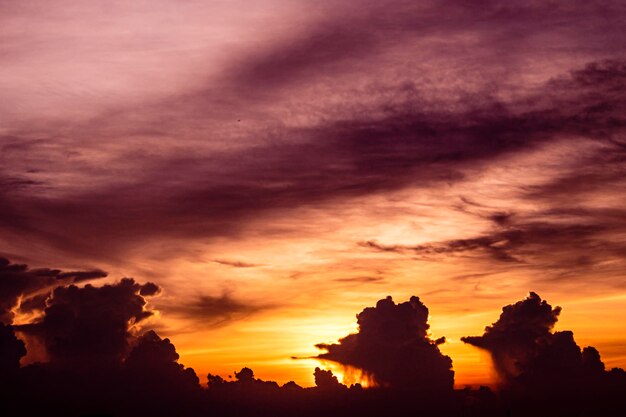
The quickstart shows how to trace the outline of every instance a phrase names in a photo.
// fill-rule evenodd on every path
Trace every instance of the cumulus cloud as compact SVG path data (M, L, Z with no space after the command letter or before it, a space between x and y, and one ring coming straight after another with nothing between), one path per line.
M178 362L179 356L170 340L159 337L156 332L149 330L140 337L124 362L124 370L140 391L160 391L165 390L169 391L173 389L183 391L198 389L199 380L193 369L185 367Z
M497 370L506 378L516 377L523 369L527 362L537 355L538 351L553 338L552 329L556 323L561 310L560 306L553 308L546 301L541 299L536 293L532 292L525 300L504 307L500 319L492 325L486 327L484 336L475 337L466 337L461 340L465 342L492 352Z
M332 372L331 370L324 370L318 367L316 367L314 371L314 379L316 387L323 389L334 389L342 387L337 378Z
M432 390L452 390L454 376L451 359L440 352L437 345L443 343L446 339L431 340L428 334L428 309L417 297L413 297L407 302L395 304L390 296L378 301L375 307L366 308L356 316L359 327L358 333L348 335L335 344L318 344L317 347L327 351L316 357L361 369L372 376L378 384L403 389Z
M525 393L531 392L544 396L576 392L606 392L617 378L612 377L620 371L606 372L598 351L592 347L581 348L576 344L572 331L552 331L561 311L560 307L553 307L532 291L526 299L504 307L498 320L490 326L486 327L483 336L471 336L462 338L463 342L476 346L489 352L506 388ZM626 377L617 384L626 387Z
M18 329L43 341L49 356L52 362L69 363L80 365L103 365L119 362L128 351L132 327L154 314L146 308L146 300L141 293L154 294L156 286L151 283L142 285L127 277L116 283L95 287L89 284L83 287L72 285L65 287L57 287L47 301L43 317L34 323L19 326Z
M17 371L20 365L20 359L26 355L25 343L17 338L12 327L12 326L0 323L0 372L2 372L2 380L7 375Z
M79 271L72 271L64 272L60 270L47 268L29 269L27 265L11 263L8 259L0 257L0 321L10 325L13 319L12 309L17 306L20 299L27 309L32 309L36 303L40 307L47 294L40 296L37 292L51 289L57 286L107 277L107 273L101 270ZM34 301L29 299L35 297Z

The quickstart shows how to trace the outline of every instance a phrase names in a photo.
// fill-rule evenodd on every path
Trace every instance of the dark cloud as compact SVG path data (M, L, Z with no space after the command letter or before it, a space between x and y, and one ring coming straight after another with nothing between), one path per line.
M138 324L153 314L145 308L146 301L141 293L155 294L155 285L150 283L142 285L129 278L125 278L115 284L96 287L89 284L83 287L72 285L65 287L57 287L47 301L43 317L36 322L18 327L22 331L43 341L51 361L63 364L68 363L78 366L106 366L120 361L127 353L131 336L131 326Z
M379 283L383 282L386 278L375 276L357 276L355 277L349 277L337 278L333 280L337 282L350 283Z
M443 338L436 341L431 340L428 335L428 308L415 296L408 301L396 305L390 297L377 301L376 307L368 307L356 316L360 331L342 338L337 344L318 344L317 347L328 352L319 354L318 358L329 360L358 368L371 375L378 384L395 388L442 391L451 390L453 385L452 360L441 353L437 345L444 342Z
M279 386L275 381L265 381L259 378L256 378L254 372L251 368L245 367L238 371L234 371L235 381L227 382L222 378L218 376L210 374L208 376L208 387L222 393L226 390L231 389L236 393L243 396L250 395L254 396L259 395L263 395L278 390Z
M463 239L457 239L412 246L408 245L385 245L372 241L360 242L360 246L379 251L400 253L417 255L426 258L436 255L452 255L460 253L479 251L484 253L495 260L509 262L524 262L523 255L534 255L536 247L551 247L563 242L568 242L574 239L585 239L598 234L605 230L602 226L576 224L538 223L517 224L507 229L473 238Z
M23 298L23 302L32 309L33 303L28 301L30 297L36 297L40 305L42 300L40 295L36 294L38 291L50 290L56 286L62 285L106 277L106 272L99 270L66 272L56 269L41 268L37 269L29 269L27 265L21 264L12 264L8 259L0 257L0 321L9 324L12 322L13 314L11 310L18 305L18 299Z
M241 261L237 261L218 259L214 259L213 262L223 265L238 268L248 268L260 266L259 264L250 263Z
M241 301L232 297L229 293L225 293L220 296L202 295L185 303L169 303L161 304L168 312L168 314L177 315L202 323L213 326L225 323L236 318L242 318L273 307L273 305L267 304L257 304Z
M314 378L316 387L323 389L336 389L342 387L342 384L340 384L336 376L334 376L331 370L324 370L316 367L314 371Z
M320 75L332 65L337 64L371 53L376 42L374 32L355 26L332 24L325 24L286 42L247 56L244 63L238 63L231 75L240 88L245 88L248 92L253 91L263 92Z
M541 211L537 209L532 215L496 212L477 215L490 219L493 223L491 230L476 237L424 243L417 245L404 245L384 244L371 240L357 243L363 248L379 252L394 253L424 261L435 261L448 260L461 256L479 261L484 259L499 262L490 264L491 268L511 269L520 267L541 270L542 274L532 279L536 281L553 281L580 276L593 269L595 274L609 277L607 285L620 286L624 283L618 272L624 266L623 262L626 246L622 237L626 235L626 213L623 209L568 207L559 206Z
M563 49L574 50L582 44L591 49L613 53L624 50L618 35L620 24L619 15L624 12L616 1L611 1L568 7L562 4L547 4L512 1L505 5L495 1L483 1L480 9L465 1L446 1L444 6L436 2L382 1L376 4L370 3L365 7L350 7L334 4L332 16L309 27L302 28L287 40L264 45L251 53L243 62L239 61L229 72L242 91L267 94L276 88L312 81L317 77L329 77L377 70L376 66L398 65L384 53L399 45L404 46L416 56L430 52L431 45L422 40L443 32L462 45L461 36L469 33L481 39L481 46L491 50L482 63L487 71L502 67L509 70L521 55L540 38L546 40L547 48L555 48L552 37L560 37L558 46ZM466 59L467 52L460 46L443 43L448 49L456 53L459 60ZM584 37L577 33L572 33L571 26L580 25L583 14L586 29ZM445 18L441 18L441 6L446 8Z
M148 282L140 286L140 289L139 294L144 297L157 295L161 290L159 286L151 282Z
M0 176L0 189L6 191L13 191L28 190L33 188L42 184L43 183L39 182L25 178L15 177Z
M383 252L408 253L415 254L426 259L434 255L449 255L480 250L488 254L496 260L511 262L519 262L519 260L509 254L510 249L519 245L519 233L516 231L510 231L505 233L478 237L467 239L459 239L422 245L409 246L403 245L385 245L372 241L362 242L358 245L368 248Z
M185 367L178 362L179 356L174 346L169 339L161 339L154 331L149 330L140 337L124 362L124 369L132 383L141 391L150 390L156 392L165 390L171 392L172 390L183 391L198 389L199 380L193 369Z
M578 392L582 395L587 395L591 392L600 392L604 394L612 389L613 380L610 373L606 372L597 349L590 347L581 348L575 343L572 331L564 331L552 332L561 311L560 307L554 308L532 291L526 299L504 307L499 319L490 326L486 327L483 335L461 338L464 342L488 351L491 355L496 369L502 378L504 386L508 389L525 394L531 393L547 397ZM626 377L621 380L621 389L626 388Z
M4 190L0 228L17 242L26 237L31 241L54 242L57 249L99 257L117 253L136 239L175 237L189 238L235 234L249 222L255 221L274 210L287 209L412 186L428 187L465 178L464 168L482 166L514 152L531 149L546 142L582 136L614 146L611 140L622 127L623 97L619 92L624 82L625 67L622 61L610 60L593 63L538 87L537 92L518 101L500 102L489 95L473 97L467 104L444 110L421 102L421 97L387 107L381 112L354 112L339 120L324 121L310 127L282 128L261 133L267 143L249 148L209 155L172 153L146 162L147 166L133 181L99 187L61 199ZM95 235L107 243L105 251L91 239ZM68 236L65 230L75 231Z
M65 279L71 280L71 282L75 283L92 280L94 279L103 278L107 276L106 272L99 270L95 270L91 271L81 271L63 272L59 274L58 279L64 280Z
M0 323L0 372L2 372L0 379L6 378L6 375L10 375L18 370L20 366L20 359L26 355L25 343L17 338L13 330L12 326Z
M597 350L591 347L580 349L575 343L571 332L551 332L560 312L532 293L527 299L504 308L500 320L487 328L484 336L463 339L488 351L513 367L501 368L510 390L495 395L488 388L452 390L451 360L440 353L437 347L443 340L433 341L428 338L428 310L415 296L408 302L396 305L390 298L380 300L375 308L367 308L358 315L360 332L346 337L338 344L321 346L328 350L326 359L352 366L361 365L377 378L389 377L382 387L366 389L357 384L348 388L340 383L331 371L316 368L314 372L316 387L304 389L291 382L281 387L275 382L256 378L252 369L246 367L235 373L233 382L209 373L207 389L201 389L196 373L178 362L179 356L169 339L163 339L151 330L132 341L132 345L115 361L108 361L96 352L89 355L90 367L76 366L76 361L63 361L19 367L19 360L25 353L24 344L16 338L11 326L0 325L0 409L11 414L39 415L46 412L56 415L187 415L288 416L351 415L372 416L501 414L503 409L514 409L516 415L537 415L538 408L550 414L577 412L602 416L619 415L626 406L620 399L626 386L626 373L619 368L606 371ZM113 312L116 306L128 311L125 318L127 326L131 315L140 322L145 312L140 285L129 279L119 283L96 288L61 287L56 290L50 305L75 306L82 317L95 321L81 324L83 333L89 324L104 337L114 337L93 311ZM68 334L57 333L57 349L67 349L64 354L77 354ZM47 308L45 313L59 322L56 312ZM113 303L107 311L103 306L105 300ZM119 323L114 317L110 323L117 328ZM523 393L522 397L510 397L511 393ZM94 304L90 312L86 302ZM83 346L91 351L94 346ZM64 356L57 351L56 358Z
M494 352L494 362L498 371L506 378L516 377L527 362L536 355L538 350L553 337L552 329L558 320L562 308L558 307L553 309L546 301L541 299L536 293L531 292L528 298L512 305L505 306L498 321L491 326L486 327L484 335L479 337L466 337L461 339L465 342Z

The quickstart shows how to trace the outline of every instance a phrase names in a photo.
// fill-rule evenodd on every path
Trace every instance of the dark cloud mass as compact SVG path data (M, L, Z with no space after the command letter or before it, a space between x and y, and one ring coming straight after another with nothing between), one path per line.
M12 309L17 306L19 299L24 298L21 303L29 304L33 303L28 301L31 296L35 296L38 291L50 290L56 286L107 277L106 272L100 270L84 271L63 272L57 269L39 268L41 269L29 269L27 265L21 264L13 264L8 259L0 257L0 321L10 325L13 319ZM43 301L40 295L37 300Z
M451 359L440 352L437 345L443 343L445 339L431 340L428 335L428 308L416 297L412 297L409 301L395 305L391 296L378 301L375 307L368 307L356 316L360 331L342 338L337 344L318 344L317 347L328 352L319 354L318 358L329 360L358 368L371 375L379 385L409 389L443 391L452 389L454 376Z
M320 388L325 389L335 389L341 386L336 376L333 375L332 371L320 369L319 367L315 367L314 373L315 385Z
M2 374L1 378L16 372L19 368L21 358L26 355L26 349L24 343L17 338L13 330L12 326L0 323L0 371Z
M148 390L154 392L165 391L169 394L173 391L184 393L198 388L199 380L192 368L186 368L178 362L179 356L174 346L169 339L162 339L151 329L141 336L124 362L124 368L128 378L132 381L131 385L141 392Z
M198 324L209 325L213 326L225 323L235 318L240 318L265 310L273 308L273 305L242 301L235 298L230 294L225 293L220 296L202 295L189 300L185 303L162 303L159 305L168 310L168 314L177 315L193 320Z
M626 378L622 377L623 371L617 368L607 373L598 351L592 347L581 348L576 344L572 331L552 331L561 311L560 307L554 308L532 291L526 299L504 307L498 320L490 326L486 327L483 335L461 338L464 342L488 351L491 355L496 368L501 377L505 388L524 395L550 397L575 394L586 396L626 390Z
M482 166L512 153L531 149L557 139L562 140L583 136L615 148L614 137L623 130L624 99L622 93L626 71L624 61L604 60L589 64L537 87L537 91L518 101L501 102L488 95L475 97L447 111L430 104L418 95L400 103L386 105L383 112L357 112L347 117L312 126L272 130L268 146L255 146L253 150L221 154L218 159L200 154L176 155L152 163L137 181L93 190L62 200L38 197L10 188L1 191L4 198L0 227L8 236L26 232L34 240L58 239L62 230L71 229L77 232L65 237L63 246L74 252L90 252L92 245L87 237L97 235L108 242L106 252L151 236L195 238L201 236L232 235L244 224L272 211L397 189L410 185L424 187L465 179L463 169ZM171 171L176 180L164 181L161 176L164 170ZM35 218L38 223L37 233L30 229ZM229 175L225 177L218 173L227 168ZM122 232L128 239L117 239ZM415 84L409 90L420 89Z
M486 328L485 335L463 339L491 352L498 368L513 393L525 392L520 402L505 392L495 396L487 387L452 391L453 375L451 359L441 354L437 346L445 339L433 341L428 336L428 309L415 297L398 305L389 297L358 314L359 332L341 339L338 344L318 346L328 351L318 358L360 368L374 377L381 386L367 389L358 384L348 387L340 383L330 370L314 368L315 387L305 389L292 382L282 385L257 378L252 369L245 367L235 373L233 382L209 373L207 387L203 389L194 370L179 363L179 356L173 344L150 330L134 338L129 327L151 315L140 292L155 294L159 287L126 279L112 285L78 287L74 285L56 288L48 302L42 320L18 330L44 339L51 352L51 362L20 366L19 361L26 353L24 343L17 338L11 326L0 324L0 411L8 415L82 415L159 416L182 415L292 416L347 415L378 416L431 415L435 416L475 414L489 416L501 415L504 408L515 408L516 415L536 415L538 408L550 413L575 410L594 411L593 415L619 415L626 405L618 400L626 387L626 373L620 369L606 370L596 349L589 347L579 350L571 332L551 332L560 312L533 293L525 300L505 307L499 321ZM576 400L570 403L572 393L576 393Z
M554 335L552 329L558 320L562 308L558 307L552 308L546 301L541 299L536 293L531 292L528 298L512 305L505 306L499 319L493 325L486 327L484 335L479 337L465 337L463 341L492 352L497 370L507 379L516 377L523 372L529 361L533 359L544 346L549 344Z
M83 287L72 285L65 287L57 287L52 293L46 304L43 317L38 321L17 327L22 331L43 341L52 362L71 363L75 365L96 366L106 366L120 361L128 351L132 327L154 314L145 308L146 302L141 293L147 289L149 294L154 294L156 285L150 283L142 285L127 277L115 284L96 287L89 284Z

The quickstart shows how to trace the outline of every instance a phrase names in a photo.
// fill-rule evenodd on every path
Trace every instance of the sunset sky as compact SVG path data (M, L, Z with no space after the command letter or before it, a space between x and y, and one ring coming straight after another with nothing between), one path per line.
M0 256L33 268L107 271L108 277L92 281L96 286L128 277L158 284L163 290L147 306L159 312L140 324L172 340L184 363L205 379L208 372L227 376L247 365L261 378L312 386L317 343L329 343L358 330L355 315L388 295L400 303L415 295L429 308L432 339L447 336L440 349L453 360L456 386L496 383L488 354L460 341L461 336L478 335L498 318L502 307L533 292L563 309L556 330L572 329L580 346L595 345L607 366L626 367L626 141L626 77L625 6L623 1L492 1L202 0L74 1L0 1ZM359 380L358 372L327 362L321 364L350 381ZM27 324L37 313L15 310L15 324ZM45 355L32 348L25 361L45 360ZM24 293L22 302L38 294Z

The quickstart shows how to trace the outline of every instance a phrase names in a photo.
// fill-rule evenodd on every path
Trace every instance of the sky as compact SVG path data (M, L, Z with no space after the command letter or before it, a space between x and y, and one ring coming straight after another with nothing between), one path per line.
M626 141L624 130L626 72L625 7L621 1L286 1L57 1L0 1L0 255L14 262L66 271L106 271L82 277L99 285L129 277L161 287L147 305L155 313L141 323L173 341L184 363L204 378L208 372L226 377L246 365L262 378L311 386L320 343L332 343L357 330L356 314L389 295L401 303L416 295L428 307L431 338L447 337L439 349L452 358L456 385L495 384L497 377L487 353L460 340L480 333L499 316L502 307L533 292L563 309L556 328L573 330L579 343L597 347L608 367L626 365L626 208ZM360 372L323 361L336 375L358 380ZM27 324L36 314L15 309L14 324ZM41 287L20 292L21 303L40 295ZM31 348L25 362L46 359Z

